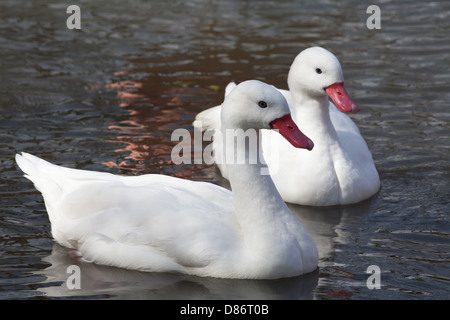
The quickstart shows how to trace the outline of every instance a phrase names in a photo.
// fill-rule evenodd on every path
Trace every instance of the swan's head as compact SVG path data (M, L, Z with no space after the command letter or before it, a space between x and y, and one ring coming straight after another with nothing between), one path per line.
M288 84L291 92L300 91L314 98L319 98L328 95L342 112L357 113L360 109L350 98L344 87L344 79L341 66L336 56L324 48L318 47L312 47L302 51L295 59L290 69L288 77Z
M245 131L249 129L276 129L295 147L311 150L314 144L310 139L303 134L292 119L287 101L281 93L274 87L257 80L250 80L241 83L234 88L226 97L222 105L221 118L223 128L228 129L241 129Z

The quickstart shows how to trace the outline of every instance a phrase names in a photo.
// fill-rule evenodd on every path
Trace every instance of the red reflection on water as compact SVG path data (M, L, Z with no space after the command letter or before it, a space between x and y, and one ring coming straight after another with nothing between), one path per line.
M343 289L337 289L333 290L328 290L327 296L330 298L337 299L339 299L350 300L353 294L353 293L347 290Z
M171 151L178 141L171 141L171 133L178 128L185 128L193 132L191 124L195 116L200 110L212 105L199 105L198 101L203 101L205 96L216 95L217 88L211 89L201 89L194 81L198 78L194 76L187 79L180 77L172 81L157 79L150 77L138 81L134 80L126 80L106 85L105 88L117 90L118 105L129 112L129 118L114 124L110 125L109 129L119 132L115 140L109 141L125 146L114 150L119 153L128 153L124 160L119 163L112 161L103 163L110 168L115 167L138 174L149 173L161 173L190 179L194 176L204 179L200 171L205 170L206 165L174 165L171 159ZM121 76L132 74L134 72L125 70L114 73ZM203 80L210 80L209 77L199 76Z

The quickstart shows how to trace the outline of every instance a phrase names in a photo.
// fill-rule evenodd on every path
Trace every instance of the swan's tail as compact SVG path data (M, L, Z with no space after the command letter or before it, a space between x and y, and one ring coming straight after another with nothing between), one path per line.
M50 163L33 155L24 152L21 154L16 154L16 162L20 168L24 173L24 177L32 181L37 190L41 192L44 197L46 204L50 203L60 196L62 191L61 181L64 175L64 170L71 170Z
M68 189L75 188L81 183L100 179L104 181L117 179L115 176L109 173L97 172L68 168L56 165L28 153L23 152L20 154L16 154L16 162L23 172L25 177L32 181L37 190L41 192L44 198L47 207L47 211L50 211L49 205L58 203L58 201L63 193L68 191Z
M33 155L24 152L20 154L16 154L16 162L20 168L24 172L24 176L33 182L38 190L42 192L41 187L46 184L46 181L48 181L48 177L44 174L55 170L58 166L52 164L48 162Z

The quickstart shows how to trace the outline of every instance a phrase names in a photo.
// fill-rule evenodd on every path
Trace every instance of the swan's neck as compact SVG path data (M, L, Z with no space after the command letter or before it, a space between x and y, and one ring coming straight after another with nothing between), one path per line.
M260 135L259 131L250 132L252 129L246 131L249 140L244 143L241 135L244 131L235 131L238 138L232 139L230 133L233 129L225 130L221 132L225 136L224 151L226 164L229 175L230 183L233 193L236 214L242 227L251 226L251 228L258 227L262 230L270 228L273 224L274 220L284 219L290 215L295 219L282 199L271 178L261 152Z
M232 144L237 152L243 152L246 156L247 162L226 162L230 182L232 190L236 216L242 240L241 249L235 254L240 254L240 259L247 262L243 264L252 268L256 265L260 266L262 274L267 272L272 277L276 277L277 272L281 271L295 275L307 269L312 271L317 266L317 252L313 240L298 220L289 209L278 192L269 174L261 153L259 132L257 131L256 146L259 151L257 161L249 162L248 159L254 159L252 145L239 143L236 138ZM230 144L224 150L225 154L230 152Z
M313 97L301 91L293 91L292 93L294 104L294 108L291 109L293 119L304 133L313 140L316 146L320 147L321 143L320 142L321 138L330 139L337 139L336 132L332 124L329 111L330 103L327 96Z

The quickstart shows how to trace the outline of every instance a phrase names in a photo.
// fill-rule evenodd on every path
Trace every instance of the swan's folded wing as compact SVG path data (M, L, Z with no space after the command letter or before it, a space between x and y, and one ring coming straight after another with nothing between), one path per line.
M58 166L28 154L17 155L17 162L22 169L43 195L51 223L53 236L60 244L79 250L85 259L93 261L97 263L147 271L181 271L185 268L198 268L206 266L212 261L216 261L226 248L233 247L240 238L239 227L234 215L233 197L231 191L210 183L191 181L163 175L148 175L124 177L105 173L71 169Z
M235 245L231 239L240 239L237 234L239 227L234 217L232 199L226 189L216 188L207 188L207 183L197 183L190 181L185 181L188 185L179 184L175 185L164 181L157 185L138 186L132 187L128 184L125 189L119 188L108 194L117 199L117 206L97 213L82 222L81 232L94 225L94 230L80 240L81 253L89 260L95 258L96 263L110 264L122 267L150 271L180 271L184 268L197 268L204 267L212 261L216 261L225 249ZM144 188L148 195L142 194ZM146 269L151 266L151 270Z
M219 106L212 107L201 112L197 115L193 123L194 127L203 131L210 130L219 130L221 127L221 105L217 105ZM237 85L235 82L230 82L226 87L224 96L226 97Z
M211 130L217 130L221 128L221 121L220 117L221 109L221 105L220 105L205 110L199 113L196 117L193 123L193 126L198 129L202 131Z

